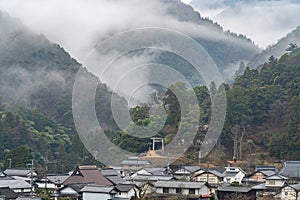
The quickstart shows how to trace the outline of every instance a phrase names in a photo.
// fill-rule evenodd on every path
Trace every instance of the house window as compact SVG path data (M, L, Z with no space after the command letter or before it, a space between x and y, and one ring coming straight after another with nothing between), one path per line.
M176 193L179 194L183 191L182 190L181 188L176 188Z
M206 178L200 178L200 181L206 182Z
M288 192L285 192L285 195L288 196Z
M216 183L215 178L209 178L209 182L211 183L215 183L215 181Z
M275 185L275 180L269 180L268 183L269 181L269 185Z
M195 189L189 189L189 194L195 194Z
M230 178L226 178L226 181L229 182L232 180Z
M169 188L163 188L163 193L169 193Z

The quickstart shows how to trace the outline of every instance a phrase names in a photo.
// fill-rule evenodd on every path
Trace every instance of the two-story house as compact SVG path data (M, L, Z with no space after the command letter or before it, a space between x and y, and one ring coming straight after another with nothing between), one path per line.
M252 187L255 191L256 190L258 196L265 197L267 197L266 196L275 198L276 197L280 194L281 190L286 184L287 178L278 174L276 174L266 178L264 183L259 184Z
M239 167L225 167L225 171L223 172L224 178L224 182L228 183L230 184L234 182L239 182L237 183L241 184L243 179L246 175L246 173Z
M222 183L223 183L224 176L222 173L215 169L208 169L204 170L200 170L196 172L193 178L194 181L207 182L209 186L210 190L210 193L215 193L215 189Z
M256 168L258 169L254 172L248 175L247 174L243 180L244 183L251 185L257 184L258 183L262 183L266 181L266 178L276 174L276 170L266 169L267 168L262 169L260 168Z

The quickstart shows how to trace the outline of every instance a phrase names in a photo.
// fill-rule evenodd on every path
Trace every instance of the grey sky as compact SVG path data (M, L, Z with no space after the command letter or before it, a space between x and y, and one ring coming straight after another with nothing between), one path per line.
M193 5L195 9L199 11L203 17L208 17L223 26L225 30L229 29L234 32L247 35L249 37L257 44L261 47L266 47L277 42L277 41L300 25L300 19L299 15L300 11L300 1L286 0L255 0L251 1L243 0L237 2L228 0L193 0L191 4Z

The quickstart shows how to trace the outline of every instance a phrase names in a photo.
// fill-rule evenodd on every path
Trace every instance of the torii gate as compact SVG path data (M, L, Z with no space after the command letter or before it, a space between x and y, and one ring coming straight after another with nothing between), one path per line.
M161 143L162 145L162 151L164 151L164 143L163 138L151 138L151 139L153 143L152 148L153 146L152 150L155 151L155 143Z

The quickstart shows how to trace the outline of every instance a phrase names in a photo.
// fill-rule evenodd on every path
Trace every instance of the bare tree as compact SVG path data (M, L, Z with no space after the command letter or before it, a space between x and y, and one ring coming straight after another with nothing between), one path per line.
M232 127L231 131L233 136L234 147L234 151L233 160L237 160L238 158L238 143L240 132L240 126L238 125L234 125L236 126Z
M243 126L241 131L239 132L241 133L239 139L239 160L242 160L242 156L243 144L243 140L246 133L246 129L245 126Z
M146 199L147 196L151 190L154 186L152 182L151 181L148 181L144 182L141 186L137 186L137 190L135 190L135 193L134 200L142 200Z

